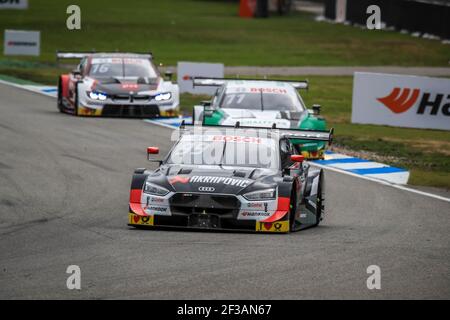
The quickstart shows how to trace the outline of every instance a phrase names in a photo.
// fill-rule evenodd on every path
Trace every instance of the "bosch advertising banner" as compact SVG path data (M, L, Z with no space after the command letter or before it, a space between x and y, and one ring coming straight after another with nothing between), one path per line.
M178 62L177 67L177 81L180 89L180 93L188 92L194 94L206 94L213 95L217 89L217 87L194 87L193 84L192 77L198 76L196 77L204 76L202 77L223 78L224 76L224 65L216 63L205 63L183 62Z
M9 30L5 30L4 37L4 55L26 55L39 56L40 52L40 31L31 31Z
M391 126L434 129L450 130L450 79L384 74L355 72L354 79L352 109L352 123L387 125Z
M23 10L28 8L28 0L0 0L0 10L3 9L21 9Z

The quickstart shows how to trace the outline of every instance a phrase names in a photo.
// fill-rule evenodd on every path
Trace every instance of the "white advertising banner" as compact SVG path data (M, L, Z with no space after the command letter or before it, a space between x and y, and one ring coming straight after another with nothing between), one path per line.
M216 63L205 63L183 62L178 62L177 67L177 79L180 90L180 93L186 92L194 94L206 94L213 95L217 88L215 87L193 87L193 82L190 77L201 77L224 78L224 65Z
M336 19L334 19L338 22L343 22L347 19L346 18L347 0L337 0L336 3Z
M25 55L40 56L40 31L31 31L9 30L5 30L4 37L4 55Z
M3 9L21 9L23 10L28 8L28 0L0 0L0 10Z
M424 77L414 76L356 72L354 76L352 107L352 123L385 125L401 127L420 128L450 130L450 79Z

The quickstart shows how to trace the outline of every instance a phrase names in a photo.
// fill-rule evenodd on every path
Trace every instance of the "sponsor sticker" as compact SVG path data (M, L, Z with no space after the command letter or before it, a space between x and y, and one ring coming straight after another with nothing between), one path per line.
M134 83L123 83L121 86L122 89L129 90L137 90L139 87L139 85Z
M253 203L249 202L248 204L247 202L247 207L250 208L255 208L262 209L264 207L268 208L267 207L267 203L261 203L263 202L257 203Z
M125 64L144 64L146 60L145 59L137 58L124 58L123 60Z
M215 184L219 184L235 186L245 188L253 181L249 179L243 179L227 177L207 176L199 176L195 175L190 177L175 176L169 179L169 182L173 185L176 183L186 184L187 183L198 183ZM204 189L199 191L215 191L213 190L208 190ZM202 185L199 189L204 187Z
M260 93L258 92L267 93L282 94L286 94L288 93L286 89L278 88L252 88L251 87L250 92L255 93Z
M131 213L129 213L129 224L134 225L144 225L153 226L154 224L154 216L152 215L146 216L142 216Z
M277 221L275 222L256 222L256 231L259 232L288 232L289 230L289 221Z
M156 197L147 197L147 204L148 206L150 202L153 203L162 203L166 200L164 198Z
M168 211L167 210L167 207L166 207L150 206L145 209L148 211L164 212Z
M227 177L205 176L192 176L189 180L189 182L194 183L200 183L221 184L234 186L246 188L251 182L251 180L247 179L240 179Z
M233 136L219 135L215 135L212 140L214 141L229 142L233 142L252 143L261 144L262 141L261 138L256 137L238 136Z
M261 119L241 119L239 120L241 124L241 125L246 126L269 127L270 127L275 123L277 126L277 128L290 128L291 125L289 120L283 119L271 119L267 120ZM233 119L233 121L237 121L237 119Z
M189 182L189 177L175 176L169 179L170 184L172 184L172 185L176 183L178 183L185 184Z
M122 64L122 59L120 58L93 58L91 62L91 64Z
M251 211L245 211L240 214L244 217L262 217L260 216L266 217L270 216L271 213L267 212Z
M264 210L266 213L268 210L268 203L266 202L248 202L246 205L247 208L258 209Z

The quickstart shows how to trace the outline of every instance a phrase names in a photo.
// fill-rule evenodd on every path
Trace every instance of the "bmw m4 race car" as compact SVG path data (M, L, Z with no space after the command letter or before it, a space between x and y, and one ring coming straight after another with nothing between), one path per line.
M218 86L216 93L210 102L204 102L202 106L194 106L193 118L196 123L204 123L208 125L234 125L238 120L242 126L271 127L274 123L279 129L326 130L326 122L320 115L320 105L312 105L313 110L308 110L297 89L307 89L308 83L304 81L276 80L278 81L239 79L227 79L198 77L193 79L193 86ZM308 159L324 159L325 143L300 140L291 140L300 153Z
M287 233L318 225L323 218L324 210L324 175L322 170L312 168L296 150L291 143L291 139L331 142L333 131L283 130L242 127L186 126L182 125L177 141L163 160L157 160L150 158L159 152L158 147L149 147L147 151L150 160L159 162L160 166L156 170L136 169L132 178L129 206L129 214L128 225L139 228L170 227L220 230L237 230L261 232Z
M61 75L58 81L58 92L57 107L62 112L85 116L138 117L152 118L157 117L170 117L179 115L179 86L169 81L165 81L153 63L151 54L117 53L65 53L57 52L57 59L82 59L77 68L70 73Z

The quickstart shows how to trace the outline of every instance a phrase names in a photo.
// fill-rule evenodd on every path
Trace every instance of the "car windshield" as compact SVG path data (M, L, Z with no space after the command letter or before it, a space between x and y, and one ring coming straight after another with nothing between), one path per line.
M297 94L293 91L282 88L228 88L222 97L220 104L220 108L231 108L242 109L259 110L296 111L300 112L305 109Z
M89 75L94 77L101 78L126 77L149 78L157 78L157 73L148 59L140 58L94 58L92 60Z
M182 137L167 158L166 163L171 164L198 165L218 165L248 167L270 168L275 169L279 166L277 150L275 140L271 139L252 136L242 136L217 134L219 135L186 135Z

